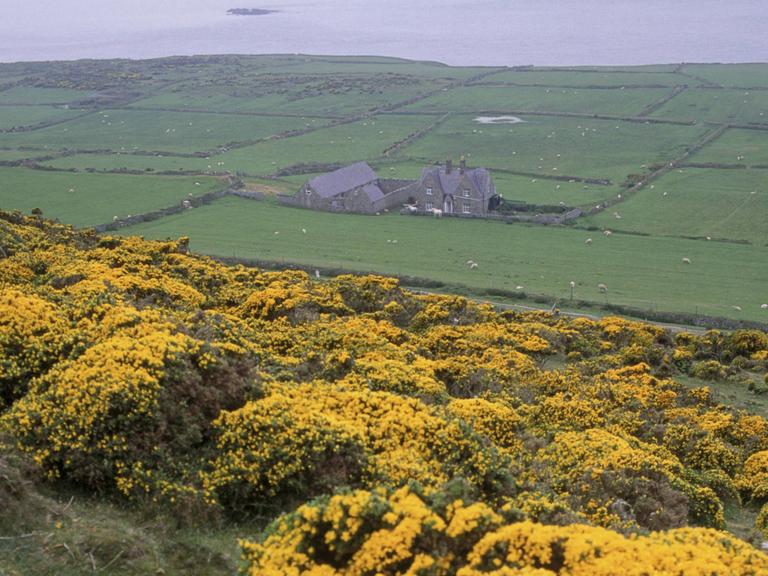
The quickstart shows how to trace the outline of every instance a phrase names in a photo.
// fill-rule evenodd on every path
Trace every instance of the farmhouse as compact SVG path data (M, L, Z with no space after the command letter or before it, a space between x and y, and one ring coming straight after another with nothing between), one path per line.
M441 210L445 214L456 214L480 216L484 216L497 207L499 199L489 171L484 168L476 168L468 169L463 157L458 168L454 168L451 160L447 160L445 165L424 168L415 188L414 203L418 209L424 211Z
M360 162L311 179L304 184L292 202L308 209L343 212L374 213L409 205L417 212L438 212L468 216L484 216L497 207L499 199L489 171L484 168L467 168L464 158L456 169L450 159L442 166L424 167L419 180L381 179L366 162Z

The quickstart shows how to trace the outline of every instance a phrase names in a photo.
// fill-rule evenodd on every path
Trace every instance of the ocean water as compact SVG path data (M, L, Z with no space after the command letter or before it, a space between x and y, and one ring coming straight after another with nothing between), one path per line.
M768 0L527 0L345 0L245 0L0 0L0 61L128 57L143 58L177 55L231 53L294 53L391 56L440 61L456 65L605 65L686 62L747 62L768 61ZM266 16L227 16L227 8L266 8L280 11Z

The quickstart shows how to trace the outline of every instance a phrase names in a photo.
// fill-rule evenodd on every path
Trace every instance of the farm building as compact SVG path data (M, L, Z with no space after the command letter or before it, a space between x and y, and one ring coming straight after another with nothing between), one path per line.
M365 162L360 162L311 179L302 186L297 198L297 203L306 208L318 210L366 213L374 213L394 207L398 207L408 200L414 181L380 179L373 169Z
M463 158L457 169L449 159L444 165L427 167L423 169L419 180L405 180L383 179L364 161L309 179L290 202L310 209L342 212L373 213L399 208L406 204L413 206L419 212L441 211L445 214L453 214L469 216L485 216L498 205L499 200L489 171L484 168L467 168Z

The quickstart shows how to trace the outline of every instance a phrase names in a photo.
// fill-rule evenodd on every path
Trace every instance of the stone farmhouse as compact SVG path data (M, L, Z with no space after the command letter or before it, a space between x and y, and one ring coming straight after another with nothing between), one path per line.
M467 168L463 157L457 169L449 159L444 165L424 168L419 180L381 179L367 163L360 162L311 179L305 183L295 197L281 199L285 202L316 210L373 214L406 206L413 212L452 214L467 216L486 216L498 206L499 200L490 172L484 168Z

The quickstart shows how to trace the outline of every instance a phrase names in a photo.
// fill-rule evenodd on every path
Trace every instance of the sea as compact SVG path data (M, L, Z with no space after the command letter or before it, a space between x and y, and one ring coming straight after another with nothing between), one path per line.
M149 58L175 55L296 53L334 55L376 55L445 62L454 65L629 65L688 62L768 62L768 0L265 0L264 5L255 0L0 0L0 62L85 59L90 58ZM261 16L228 16L229 8L266 8L277 12Z

